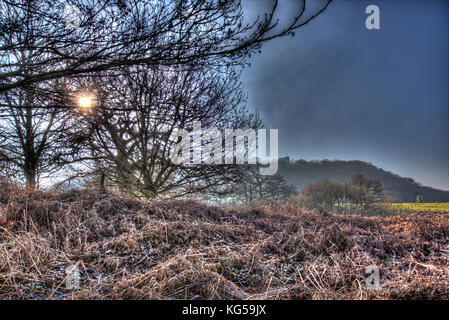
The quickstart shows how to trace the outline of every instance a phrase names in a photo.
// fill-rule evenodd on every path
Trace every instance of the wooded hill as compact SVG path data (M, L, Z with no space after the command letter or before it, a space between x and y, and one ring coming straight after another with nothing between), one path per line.
M449 191L446 191L424 186L410 178L406 178L377 167L370 163L357 160L348 161L336 160L326 160L314 161L296 160L292 161L287 157L279 159L279 173L288 182L294 185L300 191L311 183L327 179L331 181L344 182L350 179L352 175L360 173L369 178L375 179L379 179L384 187L384 193L391 198L392 201L409 202L415 202L418 194L423 196L423 202L449 202Z

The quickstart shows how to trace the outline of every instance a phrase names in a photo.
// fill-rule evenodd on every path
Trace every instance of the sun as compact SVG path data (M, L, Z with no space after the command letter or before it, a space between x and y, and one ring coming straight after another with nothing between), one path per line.
M92 96L86 95L79 97L78 102L79 106L84 109L90 109L93 105L93 100Z

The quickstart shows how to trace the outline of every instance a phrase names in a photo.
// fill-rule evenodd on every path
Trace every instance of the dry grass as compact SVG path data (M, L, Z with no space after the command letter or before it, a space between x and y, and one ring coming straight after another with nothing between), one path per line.
M61 194L38 193L24 194L0 203L0 299L283 299L449 299L449 215L442 213L425 213L384 218L376 217L339 216L324 212L308 212L289 204L275 209L251 207L237 209L222 209L192 201L144 202L91 191L75 191ZM65 288L65 267L75 264L79 267L81 276L81 289L72 291ZM381 273L381 290L368 290L365 284L365 268L371 265L379 266Z

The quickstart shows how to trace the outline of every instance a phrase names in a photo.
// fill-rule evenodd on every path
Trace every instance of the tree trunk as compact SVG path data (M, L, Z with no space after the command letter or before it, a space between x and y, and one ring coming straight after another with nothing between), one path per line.
M36 190L36 185L37 185L36 181L37 176L36 169L31 166L26 166L28 167L24 168L24 173L26 181L26 186L27 190Z
M105 175L102 171L100 179L100 190L104 191L105 189Z

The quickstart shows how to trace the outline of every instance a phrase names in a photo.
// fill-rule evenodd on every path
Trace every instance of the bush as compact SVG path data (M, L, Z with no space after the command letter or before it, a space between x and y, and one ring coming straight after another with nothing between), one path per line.
M344 194L344 185L337 182L333 182L326 180L314 183L309 185L302 191L301 196L301 200L305 207L309 209L332 210L338 201Z
M334 182L326 180L310 184L304 189L299 197L299 201L306 209L316 209L330 211L332 210L341 213L356 212L360 211L365 212L372 208L374 203L378 203L383 197L383 188L379 181L367 178L359 173L351 178L348 182L344 183Z

